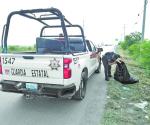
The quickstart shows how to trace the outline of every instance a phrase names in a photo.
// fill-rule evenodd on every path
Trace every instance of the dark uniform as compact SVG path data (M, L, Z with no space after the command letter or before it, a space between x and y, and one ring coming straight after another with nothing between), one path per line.
M111 65L108 63L114 63L119 57L120 59L120 55L117 54L113 52L108 52L104 54L102 58L102 61L104 66L105 80L109 81L109 77L111 77Z

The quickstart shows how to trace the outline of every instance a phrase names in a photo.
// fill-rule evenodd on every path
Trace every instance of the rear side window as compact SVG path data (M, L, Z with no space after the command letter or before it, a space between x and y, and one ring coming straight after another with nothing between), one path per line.
M85 52L85 46L82 40L80 39L73 39L69 40L69 42L70 50L74 52Z

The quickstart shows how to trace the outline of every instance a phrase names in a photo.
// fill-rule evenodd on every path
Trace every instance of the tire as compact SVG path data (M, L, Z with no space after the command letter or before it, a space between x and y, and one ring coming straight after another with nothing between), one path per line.
M80 83L79 89L75 94L73 97L73 99L78 100L83 100L85 96L86 92L86 85L87 81L86 78L82 77L84 76L82 72L82 75Z
M98 67L95 71L95 73L100 73L101 71L101 62L100 60Z

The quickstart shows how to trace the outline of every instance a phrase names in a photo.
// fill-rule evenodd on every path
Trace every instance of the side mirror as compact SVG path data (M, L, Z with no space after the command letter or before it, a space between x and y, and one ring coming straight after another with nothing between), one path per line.
M98 52L102 52L103 50L103 48L97 48Z

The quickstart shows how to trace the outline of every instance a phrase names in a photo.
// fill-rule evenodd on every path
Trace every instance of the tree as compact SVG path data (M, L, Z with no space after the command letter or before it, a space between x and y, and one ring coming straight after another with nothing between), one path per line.
M141 40L142 34L139 32L132 32L134 33L130 33L130 34L125 36L125 41L121 43L122 48L125 49L126 49L130 46L134 44L139 42Z
M129 46L135 43L140 41L142 36L143 35L139 32L135 32L131 33L125 37L125 41L127 44L127 46Z

